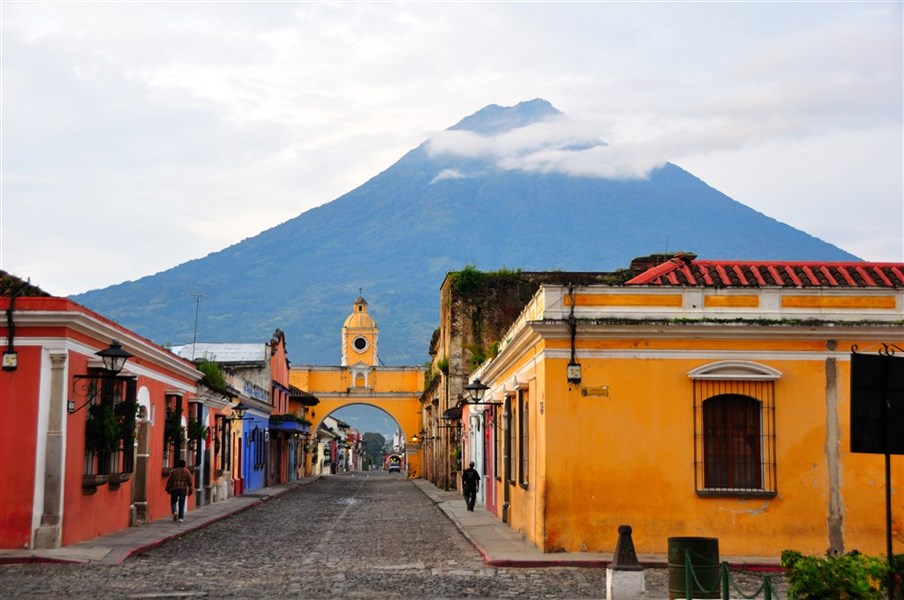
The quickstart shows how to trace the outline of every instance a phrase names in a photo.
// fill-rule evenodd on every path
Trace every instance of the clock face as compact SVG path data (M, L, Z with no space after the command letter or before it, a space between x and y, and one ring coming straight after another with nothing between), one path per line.
M367 339L359 336L354 339L353 342L354 349L358 352L362 352L367 349L368 345Z

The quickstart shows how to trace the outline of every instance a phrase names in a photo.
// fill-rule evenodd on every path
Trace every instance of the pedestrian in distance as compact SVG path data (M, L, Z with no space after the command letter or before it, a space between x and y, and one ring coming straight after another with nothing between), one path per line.
M468 511L473 511L476 501L477 492L479 488L480 476L478 472L474 467L475 463L470 461L469 467L462 472L462 477L463 493Z
M185 511L187 495L194 488L193 479L193 475L190 470L186 468L186 460L179 460L176 468L171 471L167 480L165 489L170 494L171 502L171 508L173 516L173 521L183 522Z

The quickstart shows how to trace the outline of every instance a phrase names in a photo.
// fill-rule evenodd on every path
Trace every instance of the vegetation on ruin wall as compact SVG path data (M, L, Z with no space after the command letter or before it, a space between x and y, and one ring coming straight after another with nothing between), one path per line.
M628 270L606 273L544 272L523 272L519 270L503 269L491 272L481 272L473 265L467 265L460 271L448 274L449 285L446 289L447 296L443 300L451 309L451 335L461 335L466 364L473 370L486 360L495 357L500 339L512 325L541 285L621 285L635 274Z

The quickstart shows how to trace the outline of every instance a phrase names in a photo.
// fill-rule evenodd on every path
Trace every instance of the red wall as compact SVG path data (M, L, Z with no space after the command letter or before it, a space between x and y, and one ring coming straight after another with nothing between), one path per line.
M45 367L45 395L50 393L51 377L49 359L45 360L45 349L35 344L34 338L50 339L61 348L66 343L76 342L90 346L85 355L69 351L63 395L81 407L85 399L73 385L75 375L87 373L87 365L94 352L108 346L109 338L100 339L62 325L58 326L26 326L18 323L15 333L18 368L14 371L0 371L0 548L27 548L31 541L33 523L41 517L33 514L35 489L41 482L35 482L38 445L46 445L46 428L38 429L41 369ZM116 491L105 484L98 487L96 493L89 495L83 492L85 424L88 413L84 407L74 413L65 415L65 445L62 524L62 545L69 545L128 527L134 480L124 481ZM170 515L169 497L164 490L166 477L162 474L163 431L165 418L165 395L177 379L188 390L194 389L194 382L165 363L157 363L135 357L129 363L140 368L139 372L150 371L165 377L167 381L159 381L156 375L139 375L137 385L148 389L153 407L154 422L150 429L150 455L147 482L147 494L150 520ZM92 319L109 330L109 335L126 340L133 346L149 347L154 345L110 321L66 299L25 297L16 299L16 311L50 311L61 315L52 317L65 323L67 314L74 320ZM0 298L0 312L9 306L9 298ZM185 393L182 404L186 407L193 394ZM7 327L0 327L3 338L8 335ZM194 498L190 495L188 506L194 508Z
M36 347L17 347L19 368L14 371L0 371L0 423L2 430L0 437L0 548L26 548L30 542L32 521L33 495L35 472L37 418L38 405L34 400L38 397L40 378L41 349Z

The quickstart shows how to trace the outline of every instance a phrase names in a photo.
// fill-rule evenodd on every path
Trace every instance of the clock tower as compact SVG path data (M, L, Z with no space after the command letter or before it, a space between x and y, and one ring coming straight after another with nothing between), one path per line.
M347 317L342 328L342 366L359 368L377 366L378 362L377 347L378 329L374 320L367 312L367 302L360 295L354 302L352 314Z

